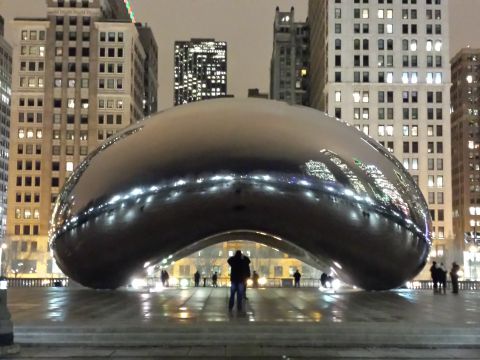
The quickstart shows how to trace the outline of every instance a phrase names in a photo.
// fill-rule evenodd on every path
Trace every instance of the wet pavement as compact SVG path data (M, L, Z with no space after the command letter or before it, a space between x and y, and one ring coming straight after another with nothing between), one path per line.
M323 292L313 288L283 288L249 289L245 312L229 314L227 304L229 292L227 288L172 288L156 293L129 290L99 291L82 288L11 288L8 292L8 302L15 329L15 342L21 345L21 353L7 357L18 360L35 359L155 359L183 358L194 359L227 358L297 359L301 358L320 359L480 359L480 292L467 292L441 295L426 291L403 290L384 292L370 292L343 290L336 292Z
M382 292L343 291L326 293L312 288L299 289L283 288L249 289L245 315L229 314L227 308L228 288L203 288L169 289L156 293L123 290L111 291L85 289L57 288L11 288L8 292L8 304L15 325L59 323L66 324L108 324L123 323L138 324L228 322L318 322L322 323L389 322L403 322L423 324L468 325L480 325L480 292L466 292L456 295L449 293L444 295L434 294L429 291L413 291L405 290Z

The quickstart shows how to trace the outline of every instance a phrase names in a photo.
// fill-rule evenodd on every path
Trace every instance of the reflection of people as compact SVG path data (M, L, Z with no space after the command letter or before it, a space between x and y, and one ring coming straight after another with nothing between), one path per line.
M434 262L433 260L432 265L430 268L431 277L433 282L433 288L434 292L437 292L438 286L438 277L437 264L435 260Z
M453 293L457 294L459 290L458 284L458 280L459 276L458 277L458 272L460 269L459 265L455 262L453 262L452 265L451 272L450 270L450 275L452 283L452 293Z
M214 287L218 287L217 283L218 277L217 272L215 272L212 276L212 286Z
M167 271L166 270L162 270L161 273L161 280L162 284L164 287L168 287L169 286L168 282L169 278L169 275Z
M294 279L294 286L296 287L300 287L300 281L301 275L298 270L298 268L293 275Z
M441 263L437 270L438 272L439 292L440 294L443 290L444 295L446 293L447 279L447 270L443 263Z
M247 283L248 277L249 279L251 275L250 271L250 268L249 263L250 265L250 260L246 255L242 254L242 258L243 262L245 276L244 283L244 290L243 295L245 300L248 300L247 295Z
M253 283L253 287L256 288L257 288L259 284L258 285L259 276L257 272L255 271L253 271L252 279Z
M195 287L198 287L199 286L200 278L200 274L198 270L197 270L194 275L194 279Z
M235 297L236 295L237 306L237 310L240 311L242 310L242 305L244 294L244 285L246 281L249 270L249 265L250 261L247 257L243 257L241 251L237 250L234 255L228 259L228 263L231 267L230 276L231 287L229 303L229 311L232 311L235 301Z

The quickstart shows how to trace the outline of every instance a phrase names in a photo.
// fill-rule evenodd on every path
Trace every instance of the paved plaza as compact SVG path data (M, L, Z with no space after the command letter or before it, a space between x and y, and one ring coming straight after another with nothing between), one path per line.
M41 358L161 358L175 357L206 358L238 355L269 358L315 358L356 359L419 358L438 359L443 358L480 359L480 292L440 295L427 291L410 291L370 292L343 290L336 293L320 291L312 288L304 289L281 288L249 289L245 314L229 314L227 308L228 288L203 288L169 289L156 293L124 290L112 291L98 291L80 288L11 288L9 292L9 307L15 326L15 341L22 346L22 353L11 358L18 359Z

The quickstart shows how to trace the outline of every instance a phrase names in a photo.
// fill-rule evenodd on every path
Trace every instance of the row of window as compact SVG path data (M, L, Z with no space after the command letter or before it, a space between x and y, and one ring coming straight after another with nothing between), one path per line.
M72 57L76 57L77 53L82 56L83 57L89 57L90 55L90 48L86 47L82 47L78 52L76 47L69 47L65 53L63 47L56 47L55 50L55 56L63 56L64 52L67 56Z
M114 78L116 79L110 78L99 78L98 83L98 88L101 89L114 89L119 90L123 89L123 78Z
M378 103L394 103L394 91L377 91L377 99ZM370 97L370 91L353 91L353 102L358 103L362 102L365 103L369 103ZM411 102L414 103L418 103L418 91L402 91L402 102L407 103ZM427 91L427 103L442 103L443 99L443 92L439 91L440 92ZM342 91L335 91L335 102L342 102Z
M426 5L441 5L441 0L425 0ZM415 5L417 4L417 0L402 0L402 4L406 5L408 4ZM385 4L383 3L392 4L394 0L377 0L378 5L379 4ZM369 0L354 0L354 3L357 4L361 3L361 2L365 4L369 4ZM335 0L335 3L342 3L342 0ZM350 0L346 1L350 2Z
M394 108L378 108L378 120L394 120ZM443 120L443 108L427 108L427 120ZM418 108L404 108L402 112L403 120L418 120L419 116ZM367 108L362 109L358 108L354 108L354 120L370 120L370 110ZM338 107L335 110L335 117L341 119L342 117L342 109Z
M124 54L124 49L120 47L118 48L107 48L101 47L99 51L99 56L102 57L107 57L112 58L114 57L123 58Z
M28 203L40 203L40 193L33 193L33 197L31 192L17 192L15 197L16 203L23 203L21 202Z
M58 156L62 155L62 153L65 155L74 156L75 154L75 146L71 145L67 145L62 147L61 145L53 145L52 148L52 155ZM78 153L83 156L88 154L88 146L80 146L78 149Z
M22 45L20 48L20 54L23 56L29 56L44 57L45 55L45 46L43 45L29 45L31 46Z
M81 109L88 109L89 105L89 100L87 99L80 99L79 103L78 100L74 98L67 98L66 104L68 109L75 109L75 107L79 104ZM55 99L54 98L53 103L54 108L62 108L62 99Z
M88 16L80 17L70 15L68 18L68 22L65 22L65 17L63 16L56 16L55 22L56 21L56 26L62 26L66 23L67 23L71 26L76 26L81 23L85 26L90 26L91 22L91 17Z
M418 137L419 133L418 126L416 125L402 125L402 135L407 136ZM378 125L377 136L394 136L394 125ZM436 136L439 137L443 136L443 126L441 125L434 126L430 124L427 128L427 136L432 137Z
M22 30L21 33L21 40L25 41L29 40L31 41L35 41L39 40L44 41L46 36L46 32L43 30Z
M38 123L42 123L43 121L43 113L40 112L36 113L27 113L21 112L19 113L19 117L18 119L20 123L24 123L25 122L30 123L34 123L34 122Z
M65 69L66 71L71 72L76 72L77 68L82 72L83 73L88 73L89 71L89 63L83 63L79 64L78 68L76 62L71 62L67 64L65 64ZM54 66L55 73L56 72L62 72L64 68L64 64L60 62L56 62Z
M54 125L58 125L62 123L62 119L63 119L61 114L56 113L54 114L53 115L53 123ZM75 120L76 118L74 114L66 114L66 115L65 119L67 124L75 124ZM80 124L88 124L88 115L86 114L80 114Z
M55 140L61 140L62 138L65 140L75 140L76 131L72 130L66 130L63 134L63 138L62 136L62 132L59 130L53 130L52 134L52 138ZM84 141L88 140L88 131L86 130L80 130L80 131L77 135L79 139L79 140Z
M123 109L123 107L124 103L122 99L108 99L100 98L98 101L98 108L101 109Z
M40 219L40 209L38 208L34 208L33 211L29 208L25 209L15 208L15 219L27 219L25 220L34 219Z
M77 41L77 37L79 39L81 34L81 41L86 42L90 41L90 32L85 32L87 31L77 33L76 31L62 32L64 31L56 31L55 36L55 40L58 41L64 41L66 36L67 36L68 41Z
M43 137L43 133L42 129L38 129L26 128L28 129L23 128L19 128L18 131L18 138L21 139L27 138L28 139L34 139L34 138L38 139L42 139Z
M38 187L41 185L41 181L40 177L24 176L17 176L16 179L16 186L19 187L23 187L21 186L28 187L32 187L30 186Z
M31 241L29 242L25 240L21 240L23 241L12 241L10 245L11 247L12 252L16 253L16 252L20 251L21 252L28 252L29 243L30 245L30 251L33 252L37 252L38 250L38 246L36 241ZM12 269L16 269L20 270L24 265L29 269L31 268L36 269L36 264L32 267L30 262L33 260L18 260L15 262L17 262L16 266L12 266ZM20 267L19 264L23 264Z
M33 106L42 107L43 105L43 98L22 98L24 97L20 98L18 103L19 107L35 107Z
M428 170L431 171L443 171L443 159L435 159L429 158L428 161ZM408 170L418 170L419 168L419 159L417 158L404 158L403 161L403 166ZM437 166L436 170L435 168L435 162Z
M74 79L70 78L72 79L67 79L66 83L69 88L75 88L76 84L79 83L81 88L88 88L89 86L89 79L87 78L83 78L78 81L75 79ZM55 78L54 81L54 87L57 88L63 87L62 86L63 82L62 79L63 78Z
M124 33L122 32L100 32L99 35L100 42L107 42L105 41L112 42L123 42L124 40Z
M14 228L14 234L17 235L39 235L39 225L15 225Z
M19 86L22 88L43 88L44 86L44 77L40 76L35 76L29 77L21 76L19 80Z
M58 8L59 7L68 7L68 6L73 8L77 7L88 8L90 3L93 1L91 0L56 0Z
M22 171L22 170L33 171L31 170L40 171L41 169L41 161L37 160L36 161L28 160L17 160L17 170Z
M112 73L110 74L117 73L123 73L123 63L100 63L99 66L99 73Z
M442 84L443 78L443 72L427 72L425 78L425 84L435 84L439 85ZM364 71L362 72L358 71L353 71L353 83L370 83L370 71ZM417 84L419 81L418 72L402 72L401 82L405 84ZM394 72L378 72L378 83L394 83ZM342 78L342 72L337 70L334 74L335 82L339 83L343 81Z
M20 64L20 71L43 72L45 70L44 63L43 61L21 61Z

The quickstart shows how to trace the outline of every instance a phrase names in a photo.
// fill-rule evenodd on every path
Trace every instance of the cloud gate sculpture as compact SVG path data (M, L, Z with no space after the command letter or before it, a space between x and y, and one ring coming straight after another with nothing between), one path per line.
M255 241L274 247L324 271L333 271L344 281L369 290L379 290L397 287L416 275L425 264L431 241L431 225L427 205L419 189L400 163L378 143L349 125L315 110L272 101L220 99L190 104L164 111L131 126L107 140L80 165L66 183L55 205L50 232L50 244L58 264L67 275L84 285L95 288L115 288L128 282L131 275L148 264L159 263L166 266L183 257L219 242L236 239Z

